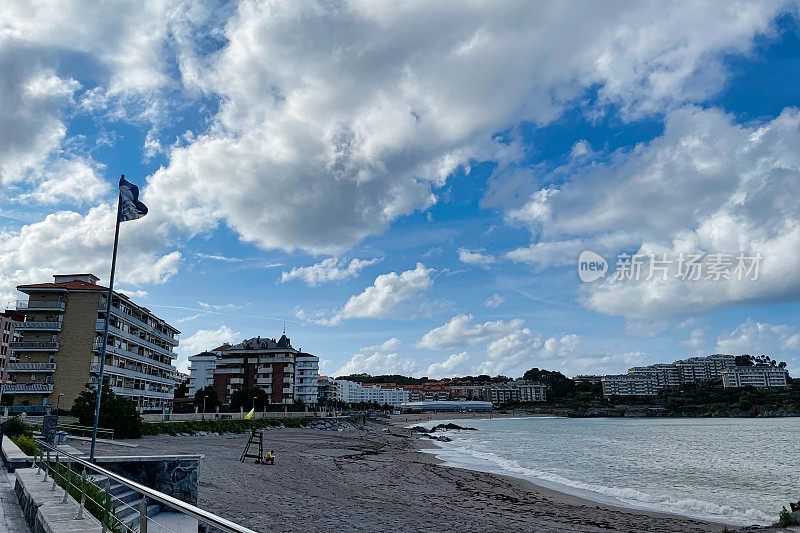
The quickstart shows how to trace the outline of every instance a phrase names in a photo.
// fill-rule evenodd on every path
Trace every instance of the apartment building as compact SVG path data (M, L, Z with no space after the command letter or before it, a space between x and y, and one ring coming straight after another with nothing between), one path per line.
M16 361L14 354L10 347L12 342L18 341L20 333L14 328L14 323L19 322L24 320L24 313L11 310L0 312L0 383L5 384L8 380L7 368L8 364Z
M723 386L726 388L733 388L750 386L760 388L788 387L788 372L784 369L763 365L757 365L755 366L738 366L730 367L722 371Z
M295 388L295 398L307 405L312 406L317 405L318 393L317 389L319 376L319 358L307 353L301 352L296 355Z
M233 346L222 346L214 350L217 355L213 372L213 387L224 404L230 403L231 395L235 390L243 387L263 389L267 394L270 404L290 404L300 399L308 405L316 405L319 357L292 348L289 338L284 334L278 339L257 337L245 340Z
M629 369L627 374L645 376L653 379L656 383L657 389L678 388L683 382L681 368L673 364L654 364L654 365L635 367Z
M722 372L729 367L735 366L735 358L733 355L719 354L714 354L706 357L692 357L687 359L676 361L673 363L680 371L682 383L694 383L701 382L718 381L722 379Z
M635 374L605 375L601 381L604 396L657 396L659 390L656 378L650 375Z
M60 407L68 410L87 383L98 383L103 330L105 326L108 288L96 284L100 279L91 274L54 275L54 282L17 286L18 291L28 295L28 300L18 302L17 309L25 318L13 325L20 334L19 340L11 343L17 361L8 364L8 373L14 382L3 386L4 395L13 395L13 405L28 411L43 411L61 395ZM123 294L113 292L108 341L104 371L105 380L116 394L134 401L140 410L159 410L172 404L175 385L174 349L178 344L179 331Z
M214 382L214 373L216 366L217 354L213 352L204 352L191 356L188 359L190 364L189 368L190 374L188 384L188 393L190 397L193 397L197 391L203 389L208 386L213 386Z
M409 402L409 392L399 387L389 387L377 384L367 385L346 380L335 379L334 382L334 399L350 404L365 402L373 402L382 405L387 404L394 407L398 407L403 403Z

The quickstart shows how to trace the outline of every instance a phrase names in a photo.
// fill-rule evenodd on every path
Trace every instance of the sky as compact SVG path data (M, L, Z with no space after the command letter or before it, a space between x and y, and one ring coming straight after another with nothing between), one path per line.
M122 225L116 287L182 331L176 364L186 371L188 355L253 336L280 337L284 327L294 346L319 356L323 375L395 373L435 378L483 373L519 377L532 366L576 374L625 372L628 367L715 353L769 354L800 376L800 179L800 6L795 2L577 2L171 1L101 3L89 1L9 1L0 6L0 302L14 306L20 284L50 281L53 274L91 272L108 282L119 175L138 185L149 215Z

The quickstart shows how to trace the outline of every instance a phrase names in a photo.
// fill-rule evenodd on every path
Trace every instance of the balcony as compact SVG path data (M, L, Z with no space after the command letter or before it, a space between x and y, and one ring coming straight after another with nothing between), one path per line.
M135 352L118 347L109 344L107 347L107 354L114 354L125 358L155 366L163 369L170 370L174 369L171 364L161 362ZM93 351L100 354L102 350L102 342L95 342L93 346Z
M16 351L57 351L59 348L59 341L23 341L21 342L11 342L9 346L11 350Z
M173 399L174 393L170 392L162 392L147 390L112 386L111 388L115 393L119 395L139 397L169 399Z
M53 392L53 384L4 384L2 387L2 392L9 394L48 394Z
M56 363L34 362L15 362L7 364L7 369L8 373L14 373L23 372L27 373L32 372L34 373L39 372L55 372L56 368Z
M108 329L109 334L124 339L128 341L168 356L174 358L177 356L169 349L153 343L144 339L133 333L125 331L117 327L110 325ZM104 329L105 319L100 319L96 321L95 327L95 331L102 334Z
M132 369L118 367L107 363L104 367L104 373L117 375L125 377L138 379L168 385L175 385L175 380L167 377L154 375L144 372ZM90 368L90 372L95 374L99 373L100 367L100 363L91 363Z
M112 305L111 311L112 315L128 322L137 328L151 333L158 336L163 340L174 346L178 346L178 338L177 334L173 337L161 331L156 327L151 325L132 315L125 313L118 307ZM99 312L103 313L104 317L107 309L105 300L102 300L98 308Z
M14 321L13 326L15 330L24 331L61 331L61 322L57 321L24 321L22 322Z
M64 302L54 301L17 301L17 310L44 311L63 311L65 307Z

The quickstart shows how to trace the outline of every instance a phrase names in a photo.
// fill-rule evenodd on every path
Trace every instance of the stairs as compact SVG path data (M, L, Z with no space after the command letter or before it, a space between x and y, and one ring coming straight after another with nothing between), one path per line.
M110 481L110 489L109 491L112 496L112 504L115 516L131 531L139 531L139 510L142 497L139 493L113 480ZM147 514L150 519L160 513L161 509L161 505L149 503L147 509ZM107 477L100 475L90 476L96 484L105 490Z

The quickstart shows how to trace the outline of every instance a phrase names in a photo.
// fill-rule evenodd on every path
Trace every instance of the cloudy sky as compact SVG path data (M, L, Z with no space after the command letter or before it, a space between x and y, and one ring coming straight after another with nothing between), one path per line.
M321 356L323 373L388 372L437 377L481 372L517 376L534 366L575 374L621 372L630 366L718 352L772 354L800 375L800 91L800 7L789 2L402 2L232 2L170 1L117 3L9 1L0 4L0 292L3 304L21 298L17 284L49 281L54 273L92 272L107 282L119 174L140 185L150 215L122 226L117 286L182 330L179 367L189 354L250 336L279 336L284 325L295 346ZM712 257L760 257L756 276L712 275ZM606 276L587 284L578 279L578 255L589 249L608 263ZM620 254L645 258L641 276L614 277ZM680 277L680 254L701 256L702 279ZM673 266L652 276L656 256Z

